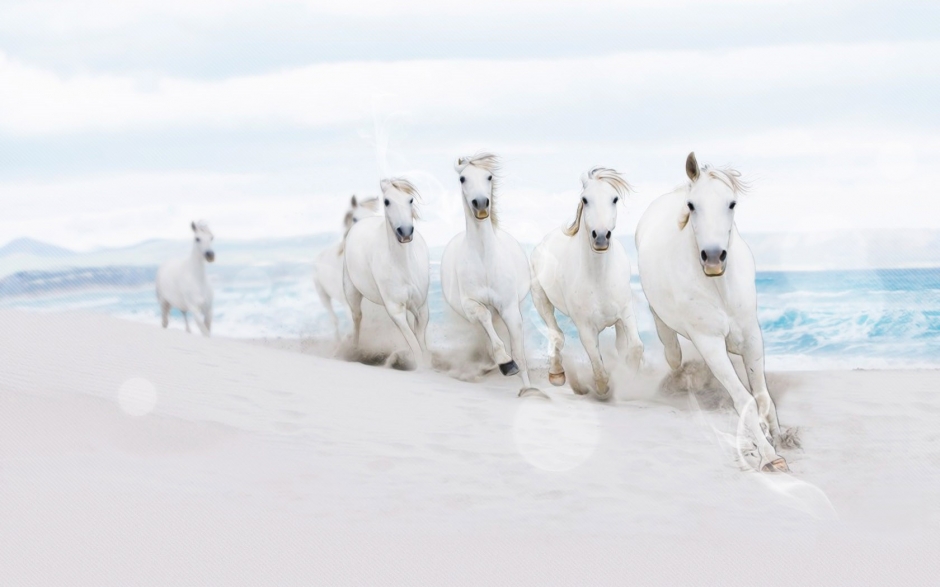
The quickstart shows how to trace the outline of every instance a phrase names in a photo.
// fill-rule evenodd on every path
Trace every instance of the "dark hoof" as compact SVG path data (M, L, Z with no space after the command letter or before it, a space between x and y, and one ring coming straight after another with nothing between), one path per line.
M543 399L550 400L550 397L539 389L531 387L523 388L518 392L518 397L537 397Z
M499 369L504 376L508 376L515 375L519 373L519 369L515 361L511 360L511 361L499 365Z
M549 380L552 385L557 386L563 386L566 382L566 376L564 372L559 373L549 373Z
M766 464L762 467L762 471L767 472L779 472L786 473L790 472L787 463L783 457L779 457Z

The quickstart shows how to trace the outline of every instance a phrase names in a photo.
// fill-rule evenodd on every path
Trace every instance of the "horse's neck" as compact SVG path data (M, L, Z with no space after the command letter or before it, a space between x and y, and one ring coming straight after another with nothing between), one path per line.
M478 221L467 212L465 213L466 223L467 244L483 256L495 250L497 243L497 239L496 230L490 219Z
M198 276L205 277L205 266L206 262L204 257L198 246L194 244L190 257L187 259L187 263L191 271Z
M583 225L583 221L578 233L574 237L579 253L581 266L586 273L599 280L603 280L607 274L607 264L609 252L605 253L596 253L591 246L586 227Z
M387 245L391 261L403 266L408 265L411 259L409 245L400 243L397 238L393 230L386 219L383 223L387 241Z

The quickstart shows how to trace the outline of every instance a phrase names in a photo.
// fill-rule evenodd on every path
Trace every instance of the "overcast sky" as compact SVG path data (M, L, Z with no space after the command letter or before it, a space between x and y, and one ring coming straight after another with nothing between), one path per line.
M350 193L376 195L381 176L400 173L414 179L424 194L426 221L418 226L433 244L442 244L463 226L453 162L457 156L487 149L504 156L502 211L509 232L530 243L573 216L581 172L596 164L620 169L638 191L621 213L620 232L629 233L645 205L683 180L685 155L694 149L701 162L734 165L755 187L737 213L739 227L751 231L940 227L940 195L936 191L940 135L940 2L772 0L614 0L592 3L547 0L448 2L437 0L362 1L144 0L62 2L0 0L0 243L25 235L77 249L128 244L151 238L185 238L190 219L206 217L219 239L275 237L337 230Z

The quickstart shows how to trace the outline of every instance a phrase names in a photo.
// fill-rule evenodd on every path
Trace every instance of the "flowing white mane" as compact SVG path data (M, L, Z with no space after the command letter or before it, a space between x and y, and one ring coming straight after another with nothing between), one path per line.
M741 173L733 168L728 167L712 169L709 165L702 166L702 173L707 175L712 178L722 182L731 189L734 194L746 194L750 187L749 183L741 179Z
M624 197L633 191L632 187L623 177L620 173L613 169L600 167L594 167L582 177L583 182L585 189L587 180L593 180L602 181L608 184L617 192L620 197ZM564 231L566 235L573 236L577 234L579 230L583 211L583 202L579 200L576 216L571 225Z
M486 152L479 152L471 156L460 157L457 162L461 169L469 165L471 165L487 171L492 175L492 180L491 184L492 188L490 210L490 219L493 226L498 228L499 224L497 206L498 173L502 170L498 156L494 154Z

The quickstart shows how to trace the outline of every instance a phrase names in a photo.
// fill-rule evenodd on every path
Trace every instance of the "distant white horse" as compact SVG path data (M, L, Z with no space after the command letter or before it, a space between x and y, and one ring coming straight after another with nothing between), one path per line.
M190 332L188 312L193 312L198 326L203 335L209 336L211 328L213 293L206 275L206 262L213 262L215 257L212 245L214 238L205 221L190 223L194 234L194 240L191 254L183 259L167 261L158 269L156 281L156 292L162 315L162 327L167 328L171 306L181 310L186 326L186 331Z
M528 376L524 345L521 305L530 288L530 272L525 252L515 239L500 229L496 211L498 159L494 154L483 153L472 156L459 158L454 166L461 184L467 230L452 238L444 251L441 263L441 279L444 296L449 305L461 316L469 321L478 323L485 331L490 341L492 355L504 376L521 374L523 385L520 395L532 389ZM494 311L507 326L510 339L509 351L494 329L493 318Z
M678 369L681 364L681 352L677 334L689 339L695 346L714 375L728 391L745 427L756 440L762 471L789 471L785 459L777 455L771 441L779 438L780 430L775 407L765 382L763 340L757 317L754 257L734 224L734 212L738 197L746 190L736 170L700 168L691 152L685 164L690 183L656 199L643 215L636 233L640 279L653 314L658 335L665 347L665 356L671 368ZM743 356L751 389L750 394L737 375L728 352Z
M406 340L416 363L422 368L430 364L426 348L426 329L429 317L427 301L429 285L429 257L427 247L422 237L414 231L414 220L419 217L415 199L418 195L416 188L404 178L382 179L380 184L385 212L384 216L364 218L351 228L345 240L344 290L353 321L353 343L358 346L362 315L361 305L363 298L384 307ZM393 352L386 364L392 365L398 355Z
M635 373L643 356L643 346L639 336L633 307L630 261L622 244L611 237L617 221L617 202L629 193L630 187L620 174L611 169L596 167L581 176L582 188L574 222L567 229L559 228L548 234L531 254L533 302L548 327L551 345L549 379L553 385L563 385L566 379L561 359L565 338L555 319L554 310L558 310L572 319L592 365L596 390L601 398L609 397L608 375L599 351L599 332L614 325L616 329L618 353Z
M321 251L316 260L315 265L314 284L322 304L326 309L331 319L336 339L340 338L339 320L333 308L332 300L338 300L345 305L345 295L343 289L343 274L345 238L352 226L361 219L375 214L377 206L378 198L359 200L354 194L351 199L350 208L346 213L344 219L344 230L342 239L337 243Z

